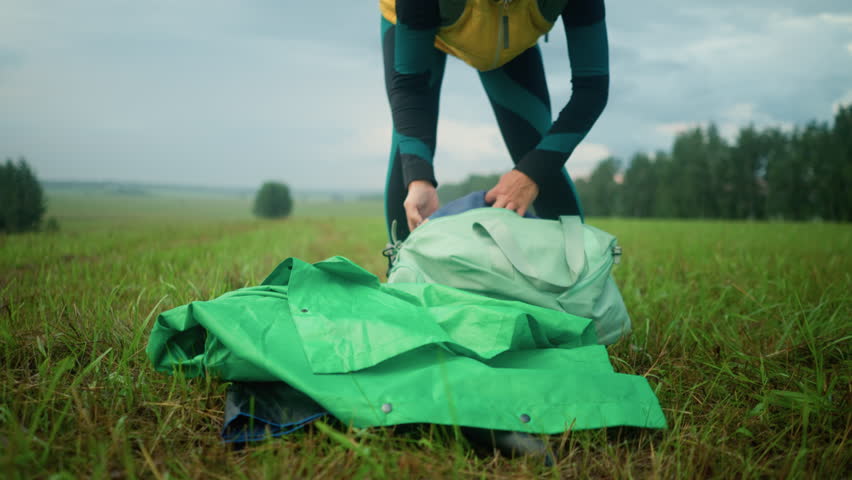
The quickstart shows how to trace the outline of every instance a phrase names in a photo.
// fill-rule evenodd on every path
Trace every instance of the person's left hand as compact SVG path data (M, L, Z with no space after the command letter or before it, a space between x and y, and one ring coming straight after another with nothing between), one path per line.
M537 197L539 193L539 188L537 184L525 174L517 170L512 170L502 176L496 186L487 192L485 198L486 203L490 204L494 207L512 210L522 216L526 213L530 205Z

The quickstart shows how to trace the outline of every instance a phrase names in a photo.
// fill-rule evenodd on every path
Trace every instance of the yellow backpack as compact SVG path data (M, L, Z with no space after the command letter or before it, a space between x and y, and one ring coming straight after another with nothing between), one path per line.
M440 27L435 38L435 47L464 61L479 71L486 71L498 68L511 60L535 44L540 36L546 34L554 24L546 20L539 9L537 0L467 0L463 13L453 24ZM395 0L379 0L382 16L390 22L396 24Z

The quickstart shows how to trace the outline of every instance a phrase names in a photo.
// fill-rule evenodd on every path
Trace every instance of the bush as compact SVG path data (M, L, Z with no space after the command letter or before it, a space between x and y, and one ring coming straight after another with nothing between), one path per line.
M59 232L60 226L58 220L54 217L50 217L47 221L45 225L44 231L50 233L54 233Z
M9 159L4 164L0 165L0 232L16 232L37 230L45 211L45 205L43 191L41 186L24 158L20 158L16 163Z
M289 189L286 184L275 182L265 182L256 195L253 209L253 213L258 216L266 218L279 218L288 216L291 213L293 204Z

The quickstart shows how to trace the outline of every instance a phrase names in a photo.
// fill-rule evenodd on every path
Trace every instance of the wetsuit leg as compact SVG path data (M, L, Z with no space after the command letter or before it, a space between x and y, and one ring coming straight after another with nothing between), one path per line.
M420 86L417 75L405 74L398 71L395 65L396 47L396 26L382 17L381 22L382 47L386 90L391 106L415 104L418 108L415 115L435 116L431 119L412 118L410 123L429 126L424 129L415 129L406 136L397 130L408 125L395 125L393 135L385 189L385 211L389 239L394 237L391 233L392 223L396 221L396 238L403 240L410 234L403 204L407 194L407 185L404 179L403 168L406 153L400 147L401 141L415 139L421 141L422 145L431 152L435 151L436 128L441 85L446 61L446 53L432 47L430 54L431 60L429 70L421 75L428 75L428 81L424 81L425 91ZM404 111L397 118L406 116Z
M534 46L500 68L485 72L480 72L480 78L495 114L503 138L513 162L517 164L526 154L535 148L550 128L552 123L551 107L541 54L539 47ZM582 215L582 209L573 183L567 171L563 166L561 181L552 182L547 188L543 188L533 205L537 215L544 218L555 219L562 215Z

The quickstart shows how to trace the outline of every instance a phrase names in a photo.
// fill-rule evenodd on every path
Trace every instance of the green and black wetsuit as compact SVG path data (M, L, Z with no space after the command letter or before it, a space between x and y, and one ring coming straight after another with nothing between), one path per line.
M536 213L543 218L556 218L561 215L582 215L582 210L570 177L564 167L565 162L596 121L606 104L609 84L608 51L603 0L534 0L540 16L552 24L561 16L565 30L572 77L572 96L553 122L541 53L537 45L533 45L497 68L478 72L495 114L500 130L516 168L537 183L540 193L534 204ZM395 19L383 14L381 25L386 88L393 119L393 138L386 187L385 203L388 228L396 220L398 238L404 238L409 234L403 204L409 183L415 180L427 180L437 185L433 169L440 91L447 54L435 46L440 29L453 25L464 13L468 0L395 0ZM501 29L500 44L508 44L508 26L505 35ZM511 0L497 0L503 6L510 4ZM514 19L505 17L503 26ZM495 0L476 0L479 4Z

